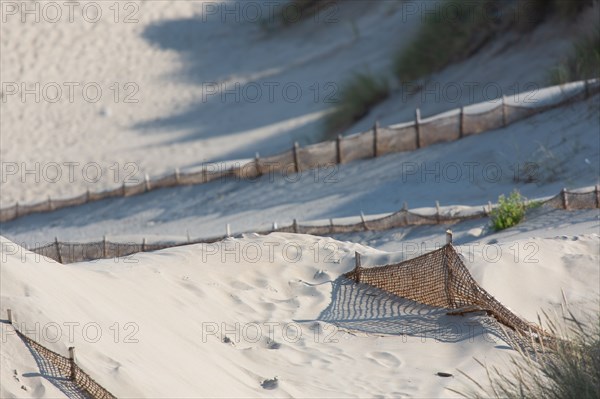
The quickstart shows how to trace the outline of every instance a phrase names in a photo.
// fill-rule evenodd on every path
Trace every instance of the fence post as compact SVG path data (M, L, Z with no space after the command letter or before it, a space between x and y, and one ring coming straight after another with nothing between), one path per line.
M600 185L596 185L595 188L595 193L596 207L599 208L600 208Z
M59 242L57 236L55 236L55 244L58 258L58 262L62 264L63 262L60 250L60 247Z
M263 175L262 170L260 163L260 157L259 152L256 152L255 157L255 161L257 173L258 176L262 176Z
M563 188L561 192L562 196L563 209L568 210L569 205L568 201L567 192L566 188Z
M297 219L293 219L293 229L294 233L298 233L298 224Z
M361 265L361 255L359 252L355 251L355 281L356 283L360 283Z
M435 204L436 206L436 221L439 225L440 221L440 206L439 201L436 200Z
M378 135L379 123L376 119L376 121L373 127L373 153L375 158L378 157Z
M342 137L341 135L338 135L336 139L336 150L337 162L338 164L342 164L343 163L341 147Z
M295 167L295 172L298 173L300 172L301 168L299 163L298 152L299 146L298 142L295 142L293 148L293 156Z
M76 370L75 351L75 347L70 347L68 348L69 354L69 359L71 375L71 379L74 380L76 379Z
M464 106L461 106L460 111L459 133L459 138L463 138L464 136Z
M11 325L13 324L12 311L10 308L8 309L7 310L7 315L10 326Z
M421 143L420 124L420 109L416 107L415 114L415 120L416 138L416 142L417 148L421 148Z
M447 245L452 244L453 240L453 234L451 229L447 229L446 232L446 243Z
M506 106L505 100L505 96L503 94L502 99L502 114L503 126L506 126L507 124Z
M107 256L107 244L106 235L104 235L103 238L103 258L106 258Z
M360 214L361 220L364 230L367 231L369 230L367 226L364 214L362 210L361 209Z

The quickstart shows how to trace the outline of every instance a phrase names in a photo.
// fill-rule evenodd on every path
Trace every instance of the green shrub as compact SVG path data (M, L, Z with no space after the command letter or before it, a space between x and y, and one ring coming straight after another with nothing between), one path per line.
M466 397L486 398L491 397L513 398L596 399L600 396L600 325L596 314L596 321L585 324L577 320L570 311L568 315L563 316L565 326L561 332L556 323L550 323L550 332L558 338L556 345L548 346L533 353L519 352L519 356L512 359L509 372L499 370L495 367L490 368L479 362L486 369L488 377L488 383L486 387L461 371L477 388L478 392L471 392L467 394L450 389Z
M372 107L386 99L390 93L389 82L383 78L378 78L369 73L358 73L342 84L339 92L337 105L332 113L328 115L325 121L325 126L328 137L335 136L348 127L368 114Z
M498 206L491 211L491 223L494 230L498 231L517 225L525 216L526 210L531 206L527 204L526 199L517 191L515 190L507 197L500 195L498 199Z
M549 81L553 84L563 84L569 82L600 77L600 29L598 29L593 34L585 36L575 43L571 55L550 71Z

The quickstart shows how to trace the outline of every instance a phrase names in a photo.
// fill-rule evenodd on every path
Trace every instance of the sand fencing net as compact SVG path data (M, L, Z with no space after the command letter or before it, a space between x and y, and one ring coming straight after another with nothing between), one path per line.
M73 398L116 399L116 397L98 383L88 374L83 370L79 366L75 361L74 348L69 348L70 356L66 357L55 352L47 348L23 333L15 326L13 325L17 334L25 344L34 358L40 370L40 374L47 379L68 397ZM12 325L11 317L9 312L9 321Z
M415 258L398 263L382 266L363 268L360 261L360 254L356 254L357 261L355 269L343 275L357 283L364 283L394 295L426 305L453 310L458 314L483 311L503 325L509 328L528 341L539 342L541 337L551 338L549 334L536 325L523 319L512 312L481 287L473 278L453 245L449 243L443 247Z
M0 222L5 222L34 213L51 212L58 209L77 206L114 197L129 197L158 189L231 180L237 181L246 180L253 181L264 175L272 176L320 169L331 170L334 165L378 157L387 154L412 151L438 143L455 141L469 136L504 127L534 115L564 105L587 99L600 92L600 79L594 79L545 88L495 100L467 106L422 119L417 108L415 121L380 127L377 121L372 128L366 131L302 147L296 143L291 149L275 155L261 158L257 153L256 159L234 160L218 163L205 163L199 167L183 170L175 169L173 173L150 178L147 174L144 179L131 178L127 183L102 191L90 191L68 198L47 198L40 202L25 204L17 202L11 206L0 208Z

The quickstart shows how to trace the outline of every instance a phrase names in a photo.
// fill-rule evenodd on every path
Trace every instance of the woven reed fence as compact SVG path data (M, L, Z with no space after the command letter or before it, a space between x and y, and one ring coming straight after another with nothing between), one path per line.
M233 161L221 164L207 163L198 169L187 171L175 170L173 174L151 179L146 175L145 180L136 184L125 184L110 190L95 192L88 191L72 198L60 199L49 198L44 201L27 205L17 203L10 207L0 209L0 223L33 213L46 212L114 197L126 197L141 194L155 189L187 185L201 184L230 178L252 180L266 174L298 172L352 162L356 160L367 159L393 153L411 151L438 143L457 140L468 136L503 127L539 113L573 102L582 100L600 91L600 80L595 80L576 82L561 86L553 86L540 90L538 94L545 92L550 93L546 99L533 101L528 105L519 105L505 97L495 103L490 102L463 107L421 120L419 108L414 121L383 127L375 123L374 127L367 131L303 147L296 143L291 150L273 156L262 158L257 155L254 160L237 162ZM526 104L528 95L523 93L516 96L526 99L522 102Z
M487 217L493 208L491 204L482 207L478 210L470 210L466 212L441 212L438 203L435 214L427 215L414 212L409 210L405 207L399 211L383 217L369 220L361 214L361 222L350 224L335 224L332 219L325 225L300 224L295 220L290 226L274 227L270 230L254 231L259 234L267 234L277 232L296 233L323 236L335 234L369 231L383 231L401 227L438 224L451 224L473 219ZM136 253L153 251L167 248L200 243L214 243L230 237L229 233L222 236L198 239L189 239L179 242L147 243L144 238L141 243L110 242L105 237L100 241L83 243L71 242L60 242L56 237L55 242L29 249L33 252L53 259L64 264L70 263L128 256ZM600 208L600 186L583 192L563 190L558 194L541 202L541 206L550 209L557 209L574 210Z
M521 318L504 306L478 284L471 275L456 250L452 245L451 232L447 232L447 245L439 249L400 263L367 268L362 267L360 254L356 253L356 268L343 276L359 283L364 283L400 297L412 300L419 303L435 307L456 310L448 314L464 314L470 312L483 311L505 326L509 327L520 336L525 338L525 343L529 340L541 343L541 338L550 343L553 337L536 325Z
M76 363L75 358L75 347L69 347L69 357L63 356L45 347L21 332L12 322L12 313L10 309L8 311L8 319L17 334L24 342L33 353L43 359L52 366L54 377L60 377L65 378L71 381L79 391L89 397L96 399L116 399L116 397L99 384Z

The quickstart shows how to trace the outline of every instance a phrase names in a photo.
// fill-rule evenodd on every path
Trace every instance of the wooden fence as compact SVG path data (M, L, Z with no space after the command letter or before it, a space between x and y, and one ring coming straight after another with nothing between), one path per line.
M100 385L88 374L80 368L75 359L75 347L69 347L69 358L61 355L45 347L21 332L13 322L13 315L11 309L7 309L8 321L13 327L18 336L22 339L32 354L36 359L41 368L51 369L51 382L56 385L59 384L58 388L65 392L65 383L62 379L67 379L69 383L74 386L66 388L75 396L88 397L95 399L116 399L116 397ZM42 375L46 375L49 370L40 370ZM72 392L74 387L76 392Z
M339 224L330 219L328 224L317 224L313 223L301 224L295 219L291 225L279 227L275 225L269 230L255 231L259 234L267 234L277 232L308 234L322 236L336 234L369 231L382 231L409 226L440 224L450 224L472 219L476 219L489 216L493 208L491 203L486 206L459 211L442 211L436 201L436 212L431 214L418 213L408 209L406 205L400 210L389 215L377 218L367 217L361 214L360 221L356 223L346 224ZM51 258L63 264L128 256L136 253L153 251L167 248L193 244L218 242L232 235L228 224L226 235L209 238L193 239L189 238L185 241L173 242L148 243L144 238L141 243L123 242L110 242L105 237L100 241L83 243L71 242L60 242L57 237L53 242L30 249L33 252ZM583 191L569 191L564 189L558 194L541 202L541 206L551 209L574 210L600 208L600 186Z
M595 79L546 88L537 93L541 98L526 105L529 95L522 93L514 96L525 100L519 102L506 96L497 101L471 105L422 119L417 108L414 121L383 127L376 124L368 131L302 147L296 143L291 150L273 156L262 158L258 155L252 160L222 163L223 167L213 163L203 165L199 168L185 171L176 169L173 174L151 179L146 175L144 181L131 185L123 184L113 189L99 192L88 191L75 197L63 199L49 199L33 204L17 204L0 210L0 223L34 213L51 211L114 197L126 197L141 194L155 189L186 185L201 184L232 177L239 179L255 179L265 174L297 172L381 156L392 153L411 151L438 143L452 141L509 125L538 113L572 102L583 100L600 91L600 79Z

